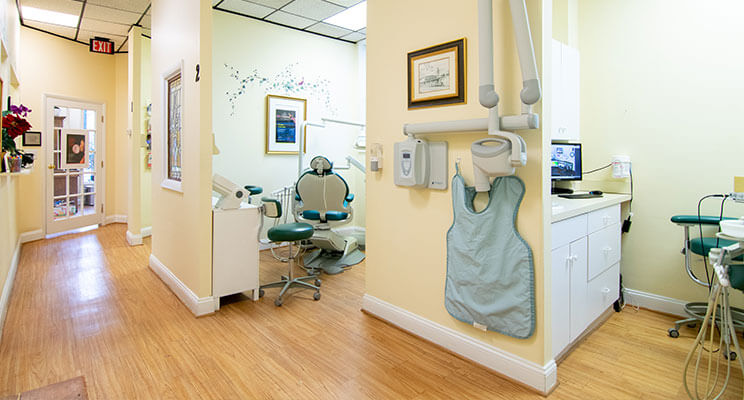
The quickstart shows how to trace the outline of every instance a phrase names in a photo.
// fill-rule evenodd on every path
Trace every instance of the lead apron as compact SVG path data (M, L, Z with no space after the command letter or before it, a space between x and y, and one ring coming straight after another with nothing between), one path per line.
M533 334L535 323L534 268L531 249L516 230L516 217L525 189L522 180L515 176L497 177L492 184L487 207L482 212L474 212L473 201L476 194L474 187L466 187L458 168L457 174L453 177L452 186L454 222L447 234L447 271L445 293L445 306L450 315L459 320L481 329L493 331L517 338L528 338Z

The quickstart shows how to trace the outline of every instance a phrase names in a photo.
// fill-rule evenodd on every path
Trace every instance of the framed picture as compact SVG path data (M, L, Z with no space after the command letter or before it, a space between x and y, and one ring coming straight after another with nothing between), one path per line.
M88 168L88 153L87 146L89 142L88 139L88 132L84 130L68 129L62 129L62 151L61 168L65 169L76 168Z
M272 95L267 95L267 109L266 154L298 154L299 146L299 135L305 132L300 132L302 125L306 118L306 100L304 99Z
M455 104L466 103L466 38L457 40L408 53L408 108L411 109Z
M22 146L25 147L33 146L38 147L42 146L42 135L40 131L25 131L22 136Z

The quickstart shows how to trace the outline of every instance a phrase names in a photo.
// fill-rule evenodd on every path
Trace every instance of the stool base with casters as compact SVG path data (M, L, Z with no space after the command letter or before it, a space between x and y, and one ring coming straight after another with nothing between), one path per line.
M292 253L293 251L293 244L312 237L313 229L310 224L302 223L291 223L287 224L281 224L271 228L268 232L268 237L272 242L279 243L289 241L288 273L286 276L282 276L280 281L270 283L260 286L259 293L260 298L264 295L264 289L278 287L282 288L274 302L276 306L281 306L284 300L284 296L290 288L296 287L315 290L313 297L316 301L320 299L320 288L321 282L315 275L311 275L299 277L294 277L294 264L295 258ZM314 279L314 285L305 281Z

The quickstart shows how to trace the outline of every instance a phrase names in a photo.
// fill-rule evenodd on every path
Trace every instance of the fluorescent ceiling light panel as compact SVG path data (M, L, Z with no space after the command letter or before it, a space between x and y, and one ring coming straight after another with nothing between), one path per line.
M324 22L354 31L361 29L366 27L367 7L367 2L364 1L322 21Z
M57 25L76 28L79 20L79 16L31 7L26 6L22 6L22 15L24 20L27 20L41 22Z

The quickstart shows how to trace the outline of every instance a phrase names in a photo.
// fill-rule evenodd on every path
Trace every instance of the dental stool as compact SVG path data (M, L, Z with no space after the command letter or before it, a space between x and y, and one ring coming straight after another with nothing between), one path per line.
M730 246L736 242L714 237L698 237L690 239L690 228L696 228L700 226L718 226L721 220L718 216L702 216L698 219L698 215L676 215L671 218L671 222L684 227L684 246L682 250L685 261L685 268L688 275L695 283L709 288L710 286L706 278L701 279L696 276L691 267L692 258L691 253L707 258L709 251L713 248ZM674 327L668 330L669 336L676 339L679 335L679 329L682 324L692 328L704 319L708 304L704 302L691 302L684 305L684 309L690 318L675 321ZM732 307L732 313L733 323L736 329L744 329L744 310ZM743 279L738 270L730 278L737 281ZM709 270L714 274L712 265L709 265ZM723 220L735 219L724 217ZM742 260L740 256L737 260Z
M289 254L287 259L288 265L288 274L279 281L261 285L259 289L259 297L263 297L265 288L283 287L274 302L276 306L282 306L284 296L291 287L297 287L316 290L312 298L316 301L320 299L320 288L321 282L315 275L311 275L300 277L294 277L294 264L296 255L293 255L293 243L299 249L298 245L300 241L308 239L313 236L314 229L309 223L295 223L278 224L268 230L268 239L273 243L289 242ZM267 198L263 198L264 208L266 216L272 218L280 218L282 214L280 202L275 199ZM315 279L314 285L304 281Z

